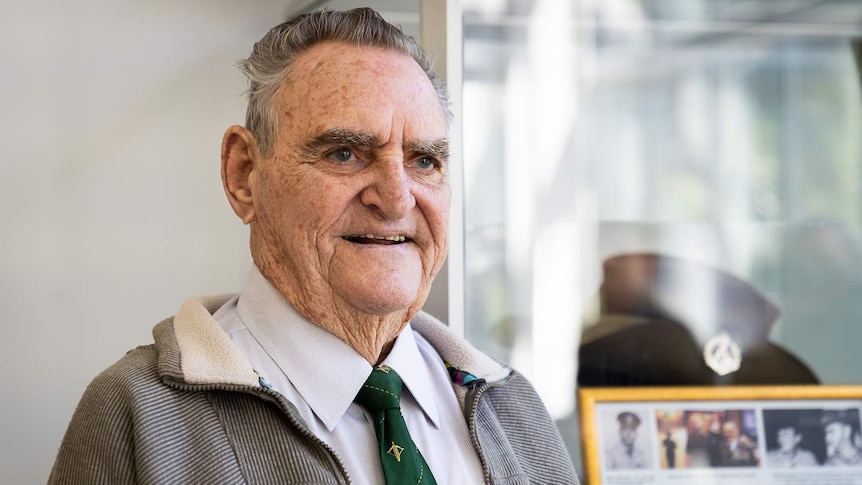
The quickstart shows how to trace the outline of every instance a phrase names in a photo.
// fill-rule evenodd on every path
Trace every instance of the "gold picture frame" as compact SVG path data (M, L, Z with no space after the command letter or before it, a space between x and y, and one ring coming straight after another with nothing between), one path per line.
M862 480L862 432L858 429L862 415L862 385L807 385L795 386L659 387L641 388L580 388L578 394L585 485L688 483L717 480L727 483L788 483L787 479L817 479L829 465L830 477L842 476ZM826 430L839 427L830 423L840 418L852 430L851 441L860 458L857 464L853 453L837 454L832 437L827 445ZM834 466L845 455L850 462L847 467ZM780 430L795 437L781 439ZM795 448L786 451L789 442L796 442Z

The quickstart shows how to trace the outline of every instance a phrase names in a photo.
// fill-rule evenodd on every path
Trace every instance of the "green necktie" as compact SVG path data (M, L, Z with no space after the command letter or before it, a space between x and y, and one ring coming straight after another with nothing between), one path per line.
M430 470L410 436L400 409L400 397L402 389L402 381L395 371L385 366L377 366L373 371L357 395L355 401L372 414L375 425L375 430L379 445L379 452L382 466L387 485L424 484L437 484Z

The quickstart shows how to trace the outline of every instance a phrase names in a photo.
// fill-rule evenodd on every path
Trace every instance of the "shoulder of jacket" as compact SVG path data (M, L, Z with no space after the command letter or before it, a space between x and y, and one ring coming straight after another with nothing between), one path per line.
M129 351L120 359L96 376L90 383L85 393L85 397L94 393L103 397L107 395L114 395L132 392L137 388L161 384L157 376L158 354L154 345L150 344L137 347Z

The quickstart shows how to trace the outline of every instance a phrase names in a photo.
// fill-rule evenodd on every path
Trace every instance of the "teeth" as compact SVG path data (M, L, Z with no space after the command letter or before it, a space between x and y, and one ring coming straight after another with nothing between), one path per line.
M390 236L379 236L371 234L365 234L367 235L358 236L368 239L387 240L395 242L404 242L406 239L406 237L402 235Z

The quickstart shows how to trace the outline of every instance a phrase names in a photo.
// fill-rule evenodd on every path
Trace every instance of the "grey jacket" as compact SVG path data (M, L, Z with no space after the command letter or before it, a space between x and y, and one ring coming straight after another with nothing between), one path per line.
M61 445L49 482L61 484L191 483L344 484L351 482L342 464L329 447L311 433L292 404L276 392L264 388L248 362L210 315L229 297L189 299L174 317L158 324L153 331L155 344L136 348L93 380L83 395ZM481 460L486 484L578 484L577 477L557 431L535 391L522 375L499 364L448 331L447 327L426 314L419 314L410 325L427 339L447 362L482 379L477 386L452 385L463 408L473 442Z

